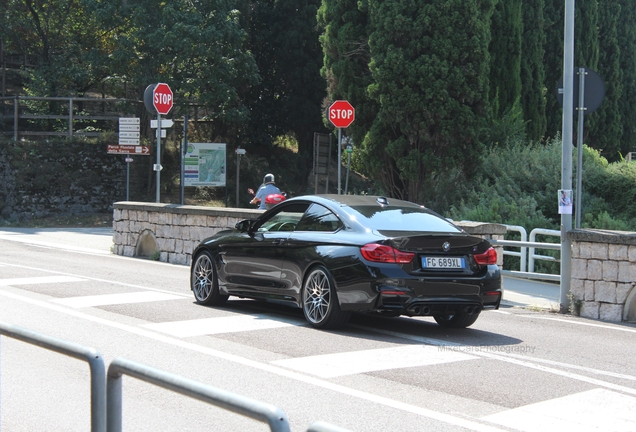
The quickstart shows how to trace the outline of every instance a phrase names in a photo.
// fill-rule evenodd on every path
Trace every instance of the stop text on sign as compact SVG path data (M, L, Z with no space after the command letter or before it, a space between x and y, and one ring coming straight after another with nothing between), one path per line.
M355 109L348 101L344 100L338 100L331 105L328 110L328 119L335 127L340 128L346 128L354 121L355 117Z
M171 104L173 95L171 94L159 93L155 93L154 98L154 103L157 104L165 105L169 105Z

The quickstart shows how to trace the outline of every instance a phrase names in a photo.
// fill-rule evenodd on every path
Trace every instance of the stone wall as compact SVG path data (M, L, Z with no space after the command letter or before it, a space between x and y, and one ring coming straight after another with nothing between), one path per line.
M259 216L263 212L255 209L241 209L138 202L118 202L114 205L114 216L113 220L114 230L113 242L115 254L132 257L137 256L150 256L157 252L159 261L186 265L190 264L192 251L203 240L222 230L233 228L238 221L245 219L253 219Z
M192 252L198 243L222 230L233 228L238 221L245 219L253 219L262 214L261 210L195 206L141 202L116 202L114 206L114 254L126 256L150 256L157 253L160 261L172 263L190 265ZM472 222L455 222L470 234L489 239L503 239L506 230L505 226L497 224ZM503 247L496 247L498 254L498 263L500 267L503 263Z
M636 233L604 230L574 230L567 233L572 245L572 257L571 282L570 289L575 307L579 307L580 316L590 318L617 322L636 320L636 292L634 288L636 284Z

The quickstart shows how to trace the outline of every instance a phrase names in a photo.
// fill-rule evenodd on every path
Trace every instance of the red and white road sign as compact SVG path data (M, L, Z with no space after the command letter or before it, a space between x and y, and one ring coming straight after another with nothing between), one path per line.
M150 155L150 146L128 145L108 145L107 152L109 154L129 154L146 155Z
M158 83L153 92L153 105L159 114L164 115L168 113L172 109L173 105L173 92L167 84L163 83Z
M355 109L348 101L344 100L337 100L328 108L327 112L329 121L337 128L347 128L355 119Z

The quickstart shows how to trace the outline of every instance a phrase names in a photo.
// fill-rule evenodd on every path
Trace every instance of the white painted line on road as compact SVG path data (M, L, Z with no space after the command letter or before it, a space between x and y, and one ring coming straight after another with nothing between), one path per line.
M98 306L114 305L149 302L171 300L183 300L182 296L170 294L147 291L142 292L124 293L102 295L82 296L63 298L51 300L52 302L75 308L82 308Z
M422 345L411 345L380 349L338 353L282 360L271 362L274 364L318 376L322 378L327 378L401 368L416 367L434 365L459 361L477 359L477 357L462 353L449 351L442 351L437 347Z
M178 339L173 338L140 328L93 316L71 309L0 290L0 295L78 318L93 322L163 343L190 350L279 376L339 393L345 395L425 417L471 430L483 432L507 432L504 429L444 413L439 412L367 392L358 390L292 371L273 365L252 360Z
M245 315L238 316L211 318L181 321L150 324L142 325L142 327L168 334L177 337L187 337L249 331L261 330L293 326L299 324L275 320L262 315Z
M597 324L572 320L555 318L545 317L538 316L534 315L516 314L516 316L540 319L561 322L578 325L588 326L627 332L636 333L636 329L627 327L623 327L610 325Z
M10 233L11 234L3 233L0 236L0 240L14 241L35 246L56 249L60 249L70 251L101 255L112 255L109 250L89 248L67 244L63 244L59 242L53 242L34 239L32 235L26 235Z
M491 310L493 311L489 311L489 313L498 313L508 315L512 315L510 314L512 313L501 310Z
M521 356L509 354L513 352L520 352L522 347L518 347L514 345L504 345L500 346L494 345L473 346L450 342L442 340L405 334L373 328L353 325L352 327L360 328L365 330L396 337L401 337L406 339L425 343L441 347L450 351L465 352L469 352L474 355L497 360L529 368L579 381L588 383L599 387L603 387L636 396L636 389L623 386L578 374L573 373L533 363L534 358L525 356ZM564 368L568 368L573 366L565 363L553 362L554 366L560 366Z
M0 279L0 286L28 285L57 283L78 282L87 281L81 278L70 276L44 276L42 277L18 278Z
M636 398L631 397L603 389L594 389L588 391L524 406L484 417L481 419L524 432L567 431L595 431L632 432L636 430Z
M90 277L82 277L81 280L107 283L115 285L139 289L156 292L161 292L186 298L193 298L191 294L183 294L176 292L170 291L139 285L126 283L105 279ZM0 262L0 265L5 265L10 267L41 271L63 276L74 277L80 277L69 273L47 270L39 268L20 265ZM184 267L176 267L172 264L153 261L147 261L146 264L161 264L172 267L175 271L183 270L184 274L188 274L190 268ZM122 257L114 254L113 257L123 259L128 257Z

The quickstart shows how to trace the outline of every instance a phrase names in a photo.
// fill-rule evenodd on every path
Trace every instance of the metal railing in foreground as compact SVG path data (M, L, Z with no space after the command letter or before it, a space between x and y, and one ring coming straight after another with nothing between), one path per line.
M106 432L106 379L104 362L102 357L95 349L82 346L75 343L55 338L11 325L6 323L0 322L0 335L6 336L15 339L72 357L85 361L90 365L91 381L91 432Z
M138 363L121 358L115 358L111 363L108 369L107 382L107 432L122 432L122 375L128 375L141 380L219 407L233 412L268 424L272 432L290 432L290 426L286 415L279 407L219 389Z
M203 401L244 416L267 423L273 432L289 432L290 428L287 416L281 409L273 405L209 386L180 376L121 358L115 358L109 366L107 375L102 357L95 349L14 326L0 321L0 335L9 337L88 362L91 370L91 432L122 432L122 375L128 375L175 392ZM351 432L345 429L318 420L307 428L307 432Z

